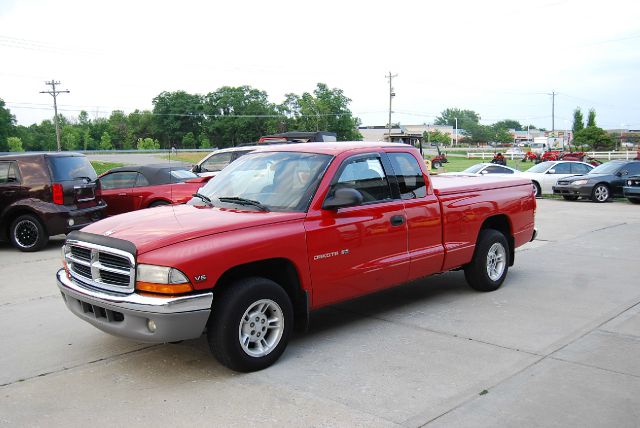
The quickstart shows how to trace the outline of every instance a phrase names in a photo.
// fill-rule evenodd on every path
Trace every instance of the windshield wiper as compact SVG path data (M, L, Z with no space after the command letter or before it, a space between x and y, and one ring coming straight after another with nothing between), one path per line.
M213 207L214 205L211 199L208 197L200 193L195 193L191 195L200 199L204 202L210 207Z
M258 201L243 198L239 197L218 197L217 199L221 201L221 202L225 202L234 203L242 205L249 205L254 206L263 211L269 211L269 209Z

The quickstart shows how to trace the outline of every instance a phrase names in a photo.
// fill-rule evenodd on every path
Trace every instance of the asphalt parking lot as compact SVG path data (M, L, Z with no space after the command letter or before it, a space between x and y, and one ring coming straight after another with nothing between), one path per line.
M59 267L61 239L53 239L44 251L26 254L0 243L0 347L0 426L110 426L131 425L185 426L194 424L216 426L444 426L448 427L507 426L595 426L640 427L640 207L624 202L600 204L539 199L537 212L538 240L521 247L503 288L491 293L477 293L466 286L461 272L452 272L315 312L309 333L296 335L277 365L257 373L239 374L222 367L208 352L205 338L175 344L149 345L112 337L75 318L66 308L55 285L54 274Z

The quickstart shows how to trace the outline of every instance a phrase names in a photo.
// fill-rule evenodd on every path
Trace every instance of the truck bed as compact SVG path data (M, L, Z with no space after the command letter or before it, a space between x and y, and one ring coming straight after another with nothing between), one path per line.
M516 176L512 177L506 177L468 176L442 176L432 175L430 176L434 189L434 193L439 196L461 193L484 191L494 189L506 188L524 185L531 185L531 180L524 178L520 178Z

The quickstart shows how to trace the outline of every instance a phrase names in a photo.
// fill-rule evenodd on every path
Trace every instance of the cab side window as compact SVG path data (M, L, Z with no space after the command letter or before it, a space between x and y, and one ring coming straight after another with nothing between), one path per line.
M424 177L417 160L413 156L408 153L388 153L389 157L397 179L402 199L409 199L420 198L426 196L426 187Z
M352 188L358 190L363 196L364 203L368 203L387 200L391 200L391 193L387 177L380 160L378 157L365 158L361 157L353 160L347 160L345 165L337 181L332 186L329 194L333 195L336 189L343 188Z

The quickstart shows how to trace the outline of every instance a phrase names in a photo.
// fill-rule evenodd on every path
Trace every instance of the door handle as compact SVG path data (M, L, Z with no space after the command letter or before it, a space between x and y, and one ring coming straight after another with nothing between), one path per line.
M392 216L390 220L392 226L399 226L405 223L405 217L401 215L395 215L397 216Z

